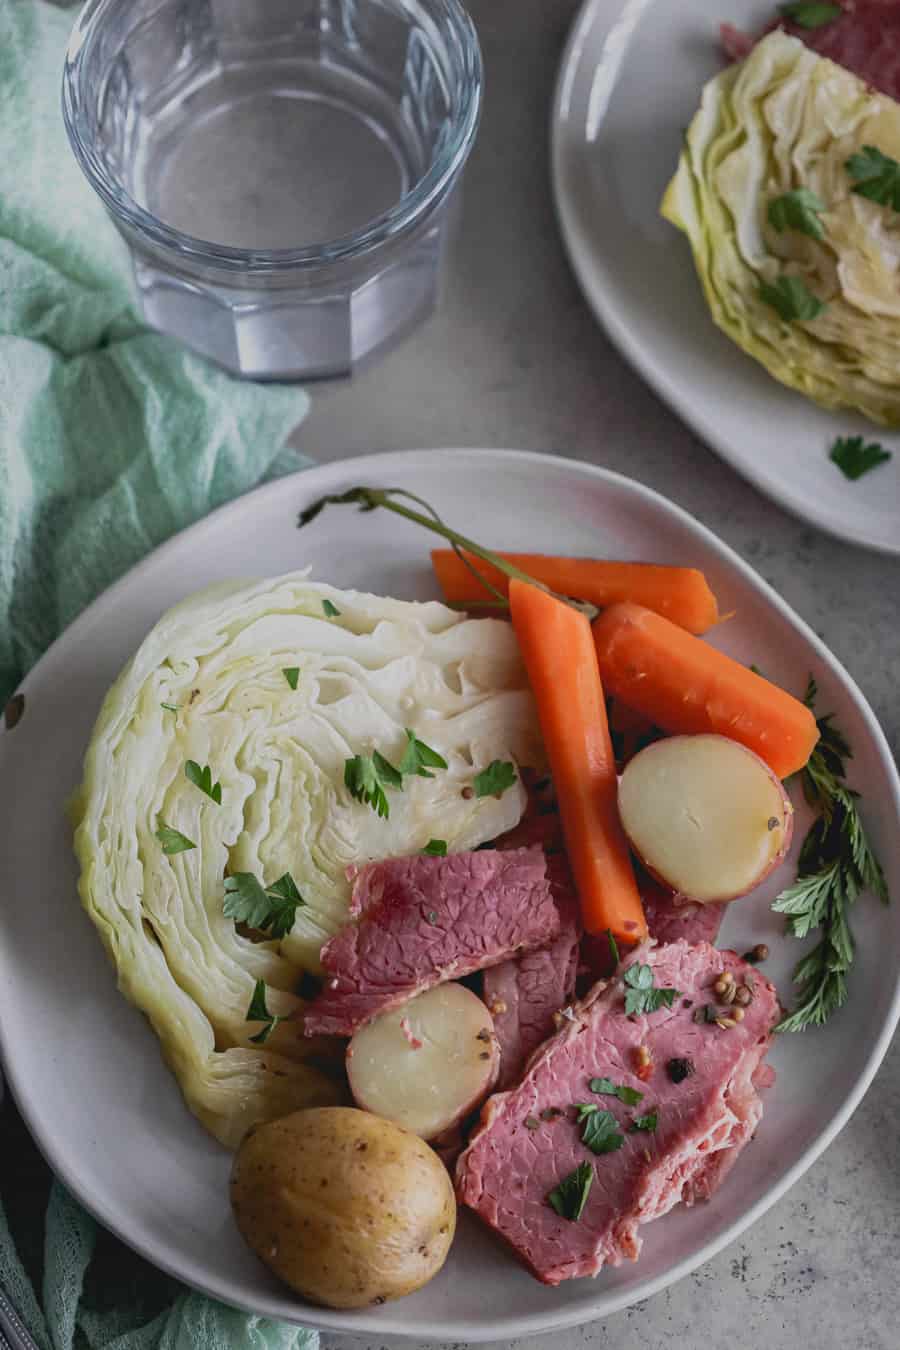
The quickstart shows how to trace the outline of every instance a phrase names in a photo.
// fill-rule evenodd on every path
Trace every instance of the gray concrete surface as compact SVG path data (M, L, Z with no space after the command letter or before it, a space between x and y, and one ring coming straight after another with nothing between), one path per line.
M296 443L322 461L370 451L452 444L540 449L581 458L619 470L662 491L720 534L812 624L856 678L884 725L895 754L900 750L900 563L840 543L782 512L725 466L672 415L620 358L590 316L568 269L554 220L548 177L548 121L554 76L576 0L471 0L486 59L487 95L483 128L467 175L463 220L440 313L427 326L352 382L319 387ZM900 1047L895 1044L872 1089L844 1133L796 1187L739 1242L671 1290L608 1320L532 1341L532 1346L568 1350L587 1345L602 1350L692 1350L714 1345L789 1350L808 1343L820 1350L895 1350L900 1344ZM386 1350L409 1342L325 1336L322 1350Z

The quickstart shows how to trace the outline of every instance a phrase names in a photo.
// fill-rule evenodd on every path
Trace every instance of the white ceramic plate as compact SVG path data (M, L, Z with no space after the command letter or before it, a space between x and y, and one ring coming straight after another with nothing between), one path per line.
M686 238L658 215L659 202L678 160L682 133L698 106L702 85L723 66L716 41L721 19L755 32L775 13L774 0L721 0L711 7L709 0L587 0L573 29L561 67L553 114L552 145L554 194L564 239L585 296L613 341L658 393L734 468L788 510L841 537L885 552L900 553L900 435L886 432L857 416L829 413L781 385L718 331L706 309ZM892 461L853 484L826 457L837 435L863 434L895 450Z
M404 486L420 494L473 536L491 544L697 565L704 569L724 609L738 612L716 637L717 644L798 691L811 671L854 748L854 783L865 793L867 821L900 897L900 785L886 742L860 692L818 639L744 563L688 515L641 485L584 464L527 453L459 450L392 454L334 464L278 481L228 506L158 550L97 601L48 652L25 682L25 714L14 730L0 734L0 844L3 920L0 936L0 1043L11 1087L30 1128L56 1171L100 1220L159 1266L223 1300L270 1315L341 1330L459 1341L507 1338L582 1323L652 1294L722 1248L777 1199L834 1137L862 1096L884 1053L899 1013L900 903L886 911L868 897L858 903L853 922L860 945L846 1012L822 1033L779 1039L772 1056L779 1077L756 1140L712 1201L649 1225L642 1260L554 1290L536 1284L473 1218L461 1223L449 1263L434 1283L410 1299L353 1314L308 1308L279 1286L245 1248L232 1225L227 1198L228 1156L187 1113L145 1020L119 997L99 941L78 903L64 802L79 780L81 759L102 695L160 612L196 588L224 578L278 573L311 562L319 577L413 599L435 594L427 559L430 535L392 516L333 507L301 534L294 528L298 510L316 498L357 484ZM791 873L787 867L754 897L732 907L724 937L740 950L762 939L774 949L766 969L785 991L799 943L784 939L767 903Z

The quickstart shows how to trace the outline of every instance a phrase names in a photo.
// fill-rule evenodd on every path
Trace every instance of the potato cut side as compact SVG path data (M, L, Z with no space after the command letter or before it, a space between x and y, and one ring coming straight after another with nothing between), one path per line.
M484 1003L464 985L449 983L434 988L377 1017L354 1035L347 1050L347 1070L353 1097L359 1106L406 1127L424 1139L433 1139L457 1123L487 1095L496 1080L499 1067L499 1050L491 1017Z
M618 798L622 825L635 851L652 874L676 892L700 903L734 900L758 886L785 855L793 830L793 809L780 781L761 759L741 744L716 735L673 736L647 747L631 760L620 778Z

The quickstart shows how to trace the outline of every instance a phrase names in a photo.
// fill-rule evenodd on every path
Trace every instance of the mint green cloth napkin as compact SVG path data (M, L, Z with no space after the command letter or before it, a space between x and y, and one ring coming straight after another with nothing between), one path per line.
M59 109L60 72L73 15L37 0L0 0L0 706L51 640L92 598L160 541L266 477L307 462L282 449L286 436L307 411L308 399L300 389L239 383L142 325L133 293L129 255L71 156ZM150 1268L101 1231L43 1167L8 1101L0 1116L0 1279L43 1350L315 1350L316 1333L244 1315L188 1291Z

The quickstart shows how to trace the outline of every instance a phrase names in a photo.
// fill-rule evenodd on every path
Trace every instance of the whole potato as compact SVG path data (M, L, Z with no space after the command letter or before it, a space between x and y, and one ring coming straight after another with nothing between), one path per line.
M250 1130L237 1152L231 1178L231 1203L239 1231L254 1251L284 1281L307 1299L335 1308L356 1308L402 1296L423 1287L443 1265L455 1233L456 1207L450 1178L437 1156L420 1138L398 1125L361 1110L337 1107L302 1110Z

